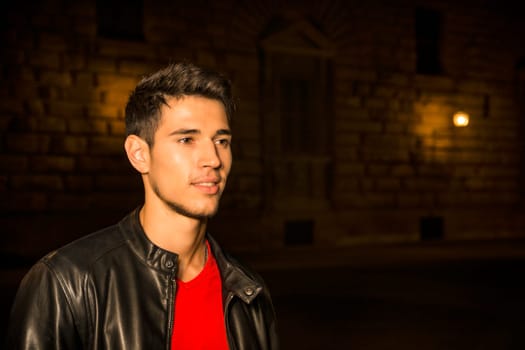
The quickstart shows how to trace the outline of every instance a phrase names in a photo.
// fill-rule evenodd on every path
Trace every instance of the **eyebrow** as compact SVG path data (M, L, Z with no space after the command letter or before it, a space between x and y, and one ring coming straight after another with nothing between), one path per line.
M216 133L216 135L230 135L231 137L232 133L230 129L219 129Z
M196 129L178 129L174 131L173 131L169 134L170 136L173 135L182 135L195 134L199 134L200 132L200 130Z
M170 133L169 135L186 135L195 134L199 134L202 132L198 129L187 129L181 128L183 129L178 129ZM232 134L231 130L227 129L220 129L218 130L217 130L215 135L232 135Z

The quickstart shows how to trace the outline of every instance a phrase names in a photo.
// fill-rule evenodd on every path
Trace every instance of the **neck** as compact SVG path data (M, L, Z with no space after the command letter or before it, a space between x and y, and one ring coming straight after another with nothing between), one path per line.
M207 220L200 220L184 216L177 213L168 208L154 208L144 205L139 214L141 224L147 236L153 243L161 248L178 255L179 264L177 278L183 281L189 281L198 275L202 270L205 264L205 255L206 251L205 236L207 224Z

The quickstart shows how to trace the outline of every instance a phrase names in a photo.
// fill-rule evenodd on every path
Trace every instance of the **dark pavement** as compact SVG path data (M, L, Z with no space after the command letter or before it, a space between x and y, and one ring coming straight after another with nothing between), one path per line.
M291 277L309 281L293 294L275 295L275 303L283 336L283 349L449 349L525 349L525 283L516 277L523 274L524 262L511 261L492 263L478 261L433 266L355 270L343 268L335 268L329 272L313 269L309 271L295 271ZM284 276L272 276L268 283L275 284L277 280L284 280ZM311 291L308 285L314 285Z
M525 240L507 241L459 242L444 242L397 245L365 246L313 251L309 248L296 248L270 255L251 255L241 256L262 274L271 289L278 318L282 349L351 349L355 350L396 349L410 350L415 349L438 350L525 349ZM4 268L1 273L2 306L2 322L0 329L4 332L11 299L17 284L25 269Z
M272 290L281 333L283 349L335 349L374 350L378 349L431 350L525 349L525 241L486 242L436 243L410 245L357 247L307 254L298 250L294 256L271 259L271 267L261 263L259 268ZM294 268L278 268L279 264L286 267L286 262ZM305 267L293 261L300 258Z

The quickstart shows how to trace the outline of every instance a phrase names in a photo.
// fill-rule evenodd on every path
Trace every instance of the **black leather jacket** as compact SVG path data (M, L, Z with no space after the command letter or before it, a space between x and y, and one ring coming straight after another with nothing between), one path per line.
M173 323L173 309L176 284L174 280L177 270L177 255L159 248L148 240L139 222L138 208L117 224L87 236L49 254L32 267L21 283L12 307L7 340L8 349L120 349L133 350L170 349ZM211 236L207 236L212 252L216 259L222 277L224 314L230 350L278 349L275 316L270 296L261 278L249 271L223 252Z

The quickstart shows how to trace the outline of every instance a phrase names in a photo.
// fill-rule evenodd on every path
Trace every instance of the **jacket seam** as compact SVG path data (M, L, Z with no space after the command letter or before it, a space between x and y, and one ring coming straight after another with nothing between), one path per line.
M43 260L42 263L48 270L54 278L62 294L66 301L68 309L73 318L73 322L78 332L80 331L81 325L77 323L79 322L75 312L71 298L72 292L70 287L63 277L54 267L49 260Z

